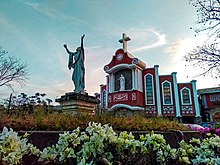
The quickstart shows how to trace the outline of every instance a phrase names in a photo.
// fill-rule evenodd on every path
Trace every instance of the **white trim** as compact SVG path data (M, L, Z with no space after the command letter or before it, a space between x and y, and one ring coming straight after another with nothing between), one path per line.
M191 92L189 88L185 87L184 87L180 90L181 100L182 105L192 105ZM183 100L183 92L182 92L184 89L188 91L189 97L189 99L190 103L184 103Z
M154 91L154 82L153 75L149 73L145 75L144 76L144 86L145 92L144 90L145 96L145 105L155 105ZM147 104L147 96L146 83L146 78L149 74L152 78L152 85L153 99L153 104Z
M161 105L161 99L160 95L161 97L160 86L159 75L158 71L159 65L154 65L155 72L155 76L156 90L157 104L158 115L161 116L162 115L162 111L161 108L162 110Z
M109 73L114 73L120 70L126 69L139 68L141 70L142 70L144 69L135 64L119 64L117 65L112 67L111 69L105 70L107 74L108 73L111 74Z
M110 108L110 111L112 111L117 108L126 108L132 110L144 110L144 108L143 107L133 106L128 105L124 104L116 104Z
M172 91L172 87L171 82L170 82L166 80L163 82L162 83L162 93L163 101L163 105L173 105ZM164 91L163 84L167 82L168 83L169 83L170 90L170 94L171 102L170 104L165 104L164 95Z

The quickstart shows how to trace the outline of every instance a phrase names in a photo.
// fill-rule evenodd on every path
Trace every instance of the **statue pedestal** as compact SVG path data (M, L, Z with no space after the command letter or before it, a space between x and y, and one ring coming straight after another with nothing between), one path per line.
M94 96L90 96L87 94L83 94L71 92L69 92L59 98L55 100L56 102L60 103L61 110L63 113L72 114L80 113L95 114L95 110L98 103L99 105L99 100L97 100Z

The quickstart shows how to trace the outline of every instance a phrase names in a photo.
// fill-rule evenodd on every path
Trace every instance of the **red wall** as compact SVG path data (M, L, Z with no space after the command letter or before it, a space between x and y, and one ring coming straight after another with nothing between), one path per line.
M118 104L124 104L132 106L139 106L143 107L144 106L143 102L144 104L144 94L142 92L134 90L135 91L130 91L116 92L108 94L108 106L110 109L113 105ZM121 98L119 97L123 98L121 100L119 99L114 99L117 98ZM134 94L136 95L135 98L136 97L134 100ZM133 97L132 99L132 95L133 93Z
M195 116L195 110L193 92L192 84L190 83L180 83L182 84L178 84L179 99L180 105L180 111L182 116ZM190 89L192 103L190 106L189 104L188 107L192 107L192 109L193 113L183 113L183 106L187 106L188 105L182 105L181 99L181 95L180 90L183 88L185 87L189 89Z
M159 76L160 87L160 91L161 95L160 94L161 99L161 103L162 113L163 116L176 116L176 110L175 105L176 107L175 103L174 90L173 80L173 76L171 75L162 75L164 76ZM162 83L165 81L169 81L171 84L172 94L172 98L173 104L171 105L163 105L163 100L162 87ZM163 108L165 107L173 107L173 109L174 113L167 114L167 112L165 115Z

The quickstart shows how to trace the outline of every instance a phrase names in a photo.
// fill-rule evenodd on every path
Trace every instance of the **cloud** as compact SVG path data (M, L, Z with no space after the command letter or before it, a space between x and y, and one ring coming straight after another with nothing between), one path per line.
M186 54L190 52L194 48L198 45L201 45L205 40L205 38L203 37L199 37L197 38L184 38L178 39L170 43L166 49L165 48L165 53L169 55L169 56L173 58L171 59L174 61L182 60Z
M27 2L23 2L24 4L32 8L38 12L39 12L49 17L54 18L58 18L60 17L65 18L65 15L54 8L52 7L47 7L47 5L44 5L39 3Z
M36 11L42 14L43 14L48 17L53 19L65 21L64 20L68 21L66 20L77 22L81 24L85 24L82 20L72 15L68 15L64 12L62 11L66 9L62 9L62 1L58 1L47 4L37 3L26 1L28 2L22 1L21 2L30 7Z
M167 41L166 39L166 35L161 33L162 32L157 31L153 29L137 29L131 28L133 29L128 30L128 34L132 36L131 39L135 41L132 43L131 44L130 48L131 52L137 52L142 51L153 48L158 47L165 45Z

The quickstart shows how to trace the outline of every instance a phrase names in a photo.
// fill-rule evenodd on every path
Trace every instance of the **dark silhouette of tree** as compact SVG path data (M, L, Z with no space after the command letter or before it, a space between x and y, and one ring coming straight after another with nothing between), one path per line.
M9 114L18 114L16 115L23 114L30 114L34 112L34 106L43 106L45 113L48 113L49 107L52 100L48 98L43 98L47 95L44 93L36 93L35 95L29 96L28 95L24 93L20 93L19 95L15 96L14 97L11 93L9 99L5 99L5 100L4 104L7 108L6 112Z
M27 78L29 74L28 69L28 65L23 63L22 63L20 59L14 57L8 56L8 52L0 48L0 87L3 86L7 86L12 88L12 83L15 83L24 84L27 79Z
M190 0L190 3L196 8L197 16L197 22L196 22L198 26L195 30L196 33L206 33L207 37L204 43L200 46L195 47L194 49L185 56L186 61L190 62L192 65L196 66L200 66L203 70L200 75L205 75L210 74L214 77L216 78L220 78L220 44L220 0Z

